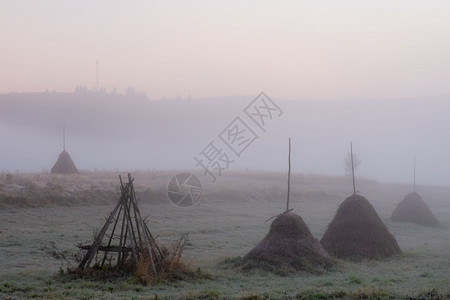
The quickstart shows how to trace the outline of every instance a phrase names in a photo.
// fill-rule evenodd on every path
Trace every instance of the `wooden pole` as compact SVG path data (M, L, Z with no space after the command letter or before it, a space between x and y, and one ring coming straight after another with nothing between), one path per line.
M353 154L352 147L352 142L350 142L351 154L351 163L352 171L352 175L353 189L355 195L356 193L355 181L354 168Z
M129 225L133 240L135 245L138 245L138 242L136 236L135 230L132 219L131 210L132 204L133 198L131 202L130 200L127 209L127 224Z
M107 245L107 250L111 245L111 244L116 228L119 218L117 218L119 217L115 218L115 222ZM108 251L105 251L103 259L101 265L101 267L103 267L105 262L107 258ZM120 216L123 205L121 205L119 209L118 216ZM122 199L119 199L120 203L122 203Z
M121 229L119 239L119 248L121 249L123 245L124 239L124 235L126 228L125 229L126 223L125 224L126 218L126 210L129 200L129 194L128 192L129 188L129 184L126 184L120 188L122 189L123 203L122 205L124 206L122 220ZM123 253L119 251L117 259L117 265L120 266L121 264L122 257ZM118 219L122 216L119 215L121 214L117 215L117 219Z
M97 236L94 242L83 259L80 263L78 267L81 270L85 268L85 266L89 266L94 256L97 251L104 236L109 226L112 222L115 214L119 208L122 204L121 202L118 202L116 206L109 216L105 224L100 232Z
M289 144L288 161L288 178L287 195L287 201L286 212L289 211L289 207L290 193L290 183L291 165L291 140L289 137Z
M414 157L414 180L413 191L416 192L416 157Z
M63 121L63 151L65 151L65 121Z

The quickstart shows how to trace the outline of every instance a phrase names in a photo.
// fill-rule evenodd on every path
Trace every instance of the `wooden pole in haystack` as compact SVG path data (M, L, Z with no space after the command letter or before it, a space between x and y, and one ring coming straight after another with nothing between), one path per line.
M416 192L416 157L414 157L414 178L413 191Z
M352 142L350 142L351 154L351 163L352 171L352 175L353 189L355 195L356 193L355 179L354 168L353 154L352 147Z
M286 211L289 211L290 192L290 183L291 165L291 139L289 136L289 143L288 160L288 176L287 193L287 202Z
M65 148L65 121L63 121L63 151L67 150Z
M291 165L291 140L289 137L288 159L288 176L287 193L287 197L286 210L282 213L278 215L274 216L273 216L265 221L266 222L267 222L279 216L287 213L293 210L289 208L290 196L290 183Z

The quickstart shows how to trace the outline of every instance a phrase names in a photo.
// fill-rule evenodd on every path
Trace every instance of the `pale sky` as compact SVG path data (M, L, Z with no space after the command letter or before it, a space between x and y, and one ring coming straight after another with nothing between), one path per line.
M0 0L0 93L16 92L71 91L79 84L94 88L96 81L96 61L98 61L100 86L122 92L130 85L143 92L153 99L191 96L195 98L227 95L254 95L263 90L274 97L289 99L361 99L394 98L450 94L450 1L202 1L10 1Z

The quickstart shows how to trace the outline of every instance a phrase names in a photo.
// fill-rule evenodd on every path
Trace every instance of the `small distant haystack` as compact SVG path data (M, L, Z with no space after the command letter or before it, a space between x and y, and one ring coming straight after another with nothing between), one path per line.
M52 168L51 171L52 174L74 174L79 172L69 154L66 150L62 150L64 151L60 154L58 159Z
M266 262L276 266L286 265L294 267L296 269L307 269L320 266L329 267L333 264L332 259L322 247L318 241L314 238L309 229L300 216L290 212L287 212L277 217L272 223L268 235L254 248L244 257L244 261L251 260Z
M388 230L368 200L358 194L353 194L342 203L320 242L330 255L342 258L352 258L356 259L367 258L371 259L374 258L388 257L402 253L394 237Z
M428 206L424 201L420 195L415 192L412 192L407 195L397 206L393 212L391 218L392 221L403 222L407 222L414 223L426 226L435 227L439 226L439 222L432 213Z

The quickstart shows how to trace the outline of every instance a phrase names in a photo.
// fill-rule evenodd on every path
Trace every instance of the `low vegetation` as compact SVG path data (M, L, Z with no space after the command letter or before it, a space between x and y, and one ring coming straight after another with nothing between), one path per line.
M72 276L66 272L68 265L47 254L55 250L55 255L70 260L77 251L76 245L92 239L93 233L101 227L116 201L118 173L83 172L78 175L67 177L44 174L0 173L0 299L38 298L43 299L283 299L448 299L450 295L450 231L450 188L418 186L418 190L442 226L436 228L407 223L390 222L389 218L396 206L412 188L406 185L387 184L361 179L357 188L370 202L399 244L403 254L381 259L356 261L337 259L332 267L315 272L287 267L277 268L270 264L243 261L243 257L265 237L270 229L270 223L264 221L285 210L285 174L263 172L231 172L212 185L203 180L204 190L200 203L194 207L180 208L171 205L165 195L165 187L173 172L133 172L136 182L136 191L142 192L139 205L149 227L159 243L169 245L175 243L184 232L189 232L189 240L185 245L182 263L178 264L179 272L174 272L175 276L157 280L145 280L145 273L112 279L92 280L87 277ZM352 193L349 178L298 174L292 174L291 206L308 226L315 239L321 239L341 202ZM56 198L34 198L33 191L41 190L49 193L52 185ZM91 197L81 201L77 197L92 188ZM18 197L21 194L27 201L3 201L8 197ZM57 244L57 251L51 247L52 243Z

